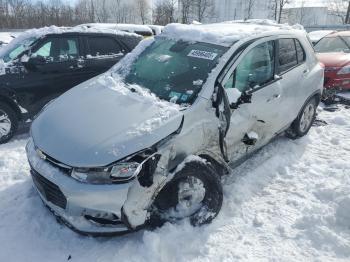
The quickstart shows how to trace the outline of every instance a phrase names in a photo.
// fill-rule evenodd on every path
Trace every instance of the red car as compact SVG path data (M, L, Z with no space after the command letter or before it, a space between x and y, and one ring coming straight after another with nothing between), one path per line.
M324 64L325 68L325 72L324 93L325 98L333 97L335 93L346 90L350 91L350 31L343 31L341 32L335 32L328 35L320 40L314 47L318 58L320 62Z

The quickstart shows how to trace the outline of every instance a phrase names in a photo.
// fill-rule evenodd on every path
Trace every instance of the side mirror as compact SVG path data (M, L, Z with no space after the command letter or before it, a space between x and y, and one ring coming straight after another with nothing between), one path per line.
M46 59L44 57L40 56L30 56L32 57L27 57L27 59L23 59L23 56L21 60L21 61L27 69L32 70L36 70L38 65L39 66L42 65L46 63Z
M225 90L230 104L230 108L233 109L238 109L239 106L243 104L250 103L251 103L252 94L245 91L241 93L240 91L235 88L230 88Z

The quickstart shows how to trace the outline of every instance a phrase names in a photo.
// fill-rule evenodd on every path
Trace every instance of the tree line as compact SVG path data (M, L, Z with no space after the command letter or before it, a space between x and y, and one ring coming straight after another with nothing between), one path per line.
M78 0L73 4L68 4L67 1L59 0L0 0L0 28L5 28L10 29L17 28L21 29L46 26L50 25L65 26L72 26L84 23L95 23L93 22L105 23L109 22L118 23L155 24L164 25L175 22L185 23L190 23L194 20L200 22L219 21L217 11L217 6L218 0L154 0L152 7L149 0ZM254 18L256 10L259 9L259 3L263 0L237 0L235 3L239 6L244 6L243 10L231 10L235 15L235 19L247 19ZM350 9L348 0L330 0L330 7L333 11L333 14L340 17L344 23L350 23L349 15ZM269 4L269 19L273 19L279 22L284 22L282 18L283 11L286 5L292 2L292 0L266 0ZM298 15L301 16L300 23L306 15L306 8L300 8ZM302 0L302 3L307 2L307 0Z

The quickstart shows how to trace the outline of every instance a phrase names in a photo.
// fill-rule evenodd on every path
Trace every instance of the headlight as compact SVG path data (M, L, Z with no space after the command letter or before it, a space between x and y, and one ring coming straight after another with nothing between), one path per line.
M350 74L350 65L346 65L348 66L344 66L341 70L339 70L337 74L339 75L346 74Z
M142 165L136 162L131 162L129 163L119 163L113 166L105 168L100 168L84 169L76 168L72 170L71 176L75 179L79 181L84 183L95 184L111 184L116 182L120 182L127 181L134 177L140 172Z

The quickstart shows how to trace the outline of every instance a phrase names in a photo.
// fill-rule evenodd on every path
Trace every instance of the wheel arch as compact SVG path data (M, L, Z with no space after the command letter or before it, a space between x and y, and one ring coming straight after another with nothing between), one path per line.
M21 110L16 102L9 98L3 95L0 95L0 102L6 103L8 105L15 111L16 115L18 118L18 120L21 120L22 118L22 114Z

